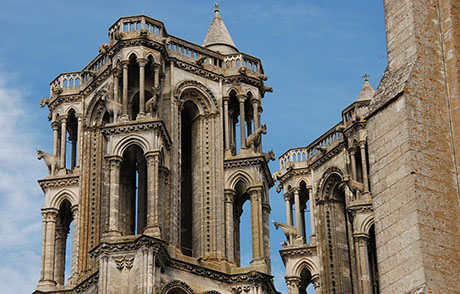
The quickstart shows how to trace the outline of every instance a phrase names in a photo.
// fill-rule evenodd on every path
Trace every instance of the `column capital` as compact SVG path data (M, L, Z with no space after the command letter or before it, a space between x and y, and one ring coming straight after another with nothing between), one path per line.
M296 194L300 193L300 187L293 187L292 190L294 194Z
M258 99L254 97L252 97L250 101L250 103L254 105L255 104L259 104L260 103L259 99Z
M128 69L128 66L130 62L129 60L124 60L120 61L120 63L123 69Z
M154 150L152 151L148 151L144 153L144 157L145 157L147 161L152 160L159 159L160 153L160 151L158 150Z
M353 234L353 238L359 241L360 240L366 240L366 242L369 238L369 234L361 232L354 232Z
M62 122L60 123L67 122L68 116L69 115L61 115L59 118L59 120Z
M320 280L319 275L314 275L311 279L312 283L314 288L316 289L320 287Z
M301 281L300 277L288 276L285 277L285 278L288 288L300 288L300 285Z
M120 78L121 76L121 69L117 66L113 68L112 71L112 75L115 77Z
M49 221L56 222L57 217L59 213L59 210L55 208L42 208L41 210L44 221Z
M110 156L106 156L105 159L109 161L110 165L111 168L120 167L123 161L123 158L120 156L116 155L112 155Z
M71 208L71 212L74 219L75 219L76 216L78 212L79 208L78 204L74 205L72 205Z
M152 66L154 70L159 70L161 66L161 64L159 63L153 63Z
M263 189L263 187L260 183L259 185L254 185L247 188L247 193L252 194L261 193Z
M283 194L283 197L285 201L292 201L292 195L289 193L287 192Z
M237 97L237 98L240 103L244 103L247 98L247 95L242 94L238 94Z
M357 147L355 146L350 147L348 149L348 153L349 151L350 155L355 155L356 151L357 153Z
M365 144L368 142L366 140L362 140L358 142L358 144L361 149L364 149L365 148Z
M142 67L146 67L144 66L148 63L148 59L144 58L137 58L136 60L139 66Z
M224 102L229 102L230 98L229 96L223 96L223 98L222 98Z
M56 121L54 121L51 123L51 127L52 127L54 131L58 130L58 129L60 125L60 123Z
M83 117L83 114L81 113L75 113L75 117L78 118L76 119L80 121Z
M236 194L235 190L231 189L225 189L224 194L225 199L225 203L234 203L235 197L235 192Z

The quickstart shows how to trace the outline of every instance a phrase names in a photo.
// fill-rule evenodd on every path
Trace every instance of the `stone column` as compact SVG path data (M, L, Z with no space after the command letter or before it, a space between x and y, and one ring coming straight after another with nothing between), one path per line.
M259 191L254 189L248 191L250 195L251 207L251 218L252 238L252 242L253 260L261 259L263 250L262 248L263 244L262 238L261 215L261 195Z
M227 260L231 262L235 262L234 241L235 243L234 236L234 203L235 191L232 189L225 189L225 220L226 254Z
M119 92L119 87L120 69L117 67L116 66L113 70L112 75L113 73L114 87L114 94L113 92L114 101L115 101L121 104Z
M296 218L296 228L297 236L300 237L302 236L302 228L301 223L302 221L300 205L300 194L299 196L300 189L297 187L293 189L294 195L295 210Z
M288 290L288 294L298 294L299 292L300 285L301 281L299 277L285 277L286 282Z
M144 234L159 238L161 237L161 231L159 215L159 197L158 193L159 173L159 151L152 151L145 154L145 157L147 161L147 225L144 230Z
M110 164L110 179L109 216L109 224L108 231L104 232L104 236L110 237L121 236L121 233L119 225L119 208L120 186L120 170L123 159L119 156L112 156L107 158Z
M357 181L356 161L355 152L356 154L356 149L355 147L351 147L349 150L350 158L351 161L352 177L353 180Z
M367 164L365 146L365 142L360 142L361 159L362 165L362 175L364 187L364 191L367 192L369 192L369 186L368 177Z
M67 115L63 115L62 117L61 115L61 142L60 161L60 167L64 169L66 168L66 143L67 123Z
M239 106L240 110L240 131L241 145L241 149L246 149L246 144L245 125L245 110L244 104L246 97L245 95L238 95Z
M72 254L71 275L70 280L69 282L73 284L74 280L75 282L77 277L76 277L78 269L78 265L79 233L79 212L78 205L71 206L71 210L73 219L73 231L72 250Z
M293 224L292 206L292 196L287 193L284 194L284 198L286 205L286 216L287 220L286 221L288 225L292 226Z
M79 167L81 166L81 162L82 158L81 159L82 151L82 143L81 145L82 139L81 141L82 135L82 119L83 115L81 113L77 113L79 114L76 114L77 120L77 153L76 166Z
M53 155L56 157L58 157L59 149L59 123L55 121L53 121L51 125L53 129Z
M315 208L314 201L315 201L313 193L313 189L310 185L310 187L307 187L309 194L309 202L310 216L311 228L311 232L310 243L312 243L312 241L316 235L315 213L314 208Z
M65 261L66 253L66 241L68 232L68 228L64 227L61 223L56 227L55 246L55 260L54 279L57 285L65 285L64 276L65 267L66 259Z
M257 99L253 98L251 102L252 102L253 108L254 127L254 131L258 129L260 127L259 112L259 103Z
M154 86L156 91L159 91L159 87L160 83L159 78L160 68L160 64L156 63L153 65L154 73Z
M128 111L128 70L129 60L125 60L121 62L121 63L123 71L123 85L122 108L122 119L125 120L129 120Z
M353 236L355 241L356 255L358 267L358 274L360 294L372 294L372 287L370 277L370 271L368 255L368 242L369 238L368 234L362 233L354 233Z
M320 284L320 279L319 275L314 275L311 280L316 294L320 294L321 293Z
M54 208L42 208L43 222L43 231L42 252L42 256L41 277L38 284L37 289L41 289L56 285L56 281L54 279L55 253L56 222L58 214L58 210Z
M223 112L225 132L224 136L225 140L225 150L229 150L231 149L230 144L230 124L229 122L230 120L228 108L228 104L230 99L227 95L226 97L223 97L223 104L224 108Z
M145 66L148 62L148 60L144 58L138 58L137 60L139 67L139 113L137 117L138 118L145 118Z

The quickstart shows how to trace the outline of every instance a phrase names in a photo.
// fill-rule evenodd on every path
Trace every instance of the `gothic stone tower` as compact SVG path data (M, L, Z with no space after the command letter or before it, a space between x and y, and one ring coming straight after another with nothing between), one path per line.
M276 228L281 227L285 233L287 238L280 253L286 268L286 278L289 294L305 293L310 283L317 293L354 293L365 294L378 293L378 275L376 263L375 237L372 204L372 195L369 184L367 143L368 133L366 117L374 92L367 78L356 101L343 110L341 121L306 147L292 148L279 157L280 169L273 175L279 181L277 192L283 190L286 203L286 223L275 223Z
M109 44L101 45L99 54L82 71L62 74L51 83L51 96L42 100L42 106L48 105L54 133L54 148L52 153L37 151L48 166L50 175L39 181L45 195L45 203L42 210L44 227L41 275L35 293L242 293L276 293L270 274L269 211L268 189L274 184L267 164L274 153L263 154L261 138L267 127L261 124L262 98L272 88L264 86L265 77L260 59L238 52L216 8L214 17L202 47L168 34L163 23L143 15L121 18L109 28ZM252 228L252 263L246 267L240 267L240 225ZM71 225L73 229L71 276L65 278L66 240ZM245 201L250 201L251 224L239 223Z
M438 0L384 0L387 38L388 65L375 93L369 96L366 103L362 102L344 111L342 122L305 148L290 149L280 157L280 171L275 174L284 192L287 206L287 224L280 224L287 233L288 242L281 251L286 267L286 279L290 293L302 293L309 282L323 293L460 293L460 188L459 181L460 107L460 61L460 1ZM305 243L303 211L307 200L311 202L312 234L309 243ZM292 198L296 209L296 222L294 228L292 216Z

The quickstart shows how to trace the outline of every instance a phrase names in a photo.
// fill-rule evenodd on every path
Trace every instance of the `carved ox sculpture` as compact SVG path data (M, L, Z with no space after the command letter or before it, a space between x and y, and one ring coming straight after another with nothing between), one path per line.
M277 231L280 226L287 239L288 243L288 244L292 244L294 240L297 236L297 232L295 227L291 225L286 224L279 222L272 221Z
M48 168L50 176L51 175L55 175L56 170L60 168L59 158L56 156L52 154L50 154L41 150L37 150L37 158L38 160L43 159L43 160Z
M260 143L262 134L266 134L266 124L264 124L264 125L260 127L247 137L246 142L246 146L251 147L258 146Z
M118 114L119 116L122 112L122 109L123 105L113 100L107 98L103 96L101 99L104 103L107 110L112 116L113 114L113 122L117 122L118 118Z

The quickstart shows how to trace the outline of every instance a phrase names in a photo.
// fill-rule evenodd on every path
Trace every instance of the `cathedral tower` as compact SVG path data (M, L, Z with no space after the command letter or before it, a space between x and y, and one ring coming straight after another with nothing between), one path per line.
M43 100L41 105L49 107L54 135L54 147L51 153L37 151L48 166L50 175L39 181L45 195L45 202L42 212L44 225L41 276L36 293L113 293L276 293L270 274L269 205L268 190L274 184L267 164L275 155L262 152L262 137L267 128L261 123L262 99L271 88L264 85L266 79L260 59L238 51L221 17L217 4L214 17L202 47L168 34L163 23L143 15L119 18L109 29L109 42L100 46L99 53L83 70L59 75L51 84L50 97ZM252 260L249 266L240 266L240 230L244 225L251 228ZM251 223L240 223L243 204L250 201ZM73 232L71 255L66 247L69 230ZM66 258L71 256L71 274L65 277Z

